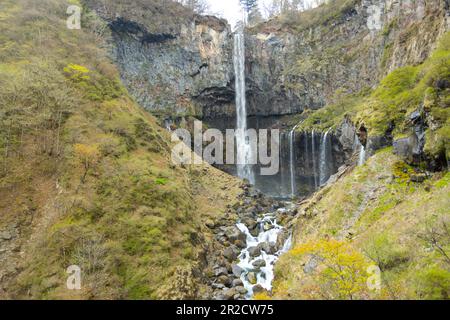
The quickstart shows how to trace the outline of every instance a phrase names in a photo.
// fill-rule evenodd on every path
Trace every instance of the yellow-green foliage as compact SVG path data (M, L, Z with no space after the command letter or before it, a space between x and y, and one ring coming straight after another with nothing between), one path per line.
M381 289L378 293L362 288L360 294L355 298L406 299L445 299L449 298L450 246L450 214L448 210L450 203L448 196L450 190L449 173L438 173L421 183L412 182L411 177L417 173L415 169L400 161L389 148L379 152L369 159L364 166L358 167L331 186L324 188L299 208L301 215L297 220L294 235L294 248L306 247L306 252L319 251L315 246L321 247L325 243L346 243L358 253L370 264L377 265L381 271ZM319 281L311 281L311 277L321 275L316 273L308 274L304 272L310 256L296 255L298 248L282 256L276 266L273 298L308 299L317 299L328 298L319 287L313 288Z
M344 241L331 240L321 240L309 242L298 246L288 253L297 261L304 259L309 260L313 259L317 265L314 270L304 273L303 279L308 278L302 288L306 297L312 299L322 298L331 299L350 299L361 298L367 293L367 269L369 266L368 260L359 252L352 248L350 244Z

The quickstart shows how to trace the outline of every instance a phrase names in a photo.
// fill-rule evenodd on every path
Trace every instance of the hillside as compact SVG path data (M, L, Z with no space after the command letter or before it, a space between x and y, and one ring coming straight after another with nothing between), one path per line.
M198 257L208 250L205 243L209 231L204 224L205 218L219 219L239 192L239 181L206 165L193 168L173 166L170 159L170 135L157 124L154 118L140 108L119 81L117 69L108 57L107 31L104 23L92 12L85 12L82 30L70 30L65 27L67 5L60 1L6 0L0 4L0 113L1 192L0 207L0 296L4 298L63 299L82 298L86 299L199 298L206 290L201 279L192 275L203 267ZM65 289L66 269L70 265L78 265L85 271L83 291L69 291Z

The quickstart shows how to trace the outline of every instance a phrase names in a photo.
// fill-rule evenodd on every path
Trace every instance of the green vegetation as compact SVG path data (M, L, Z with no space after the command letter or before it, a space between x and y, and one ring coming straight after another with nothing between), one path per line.
M317 248L332 243L343 245L369 264L378 266L381 271L381 291L372 291L368 286L361 286L354 296L340 296L334 293L333 297L365 299L449 299L450 247L450 216L448 210L449 204L449 173L437 173L422 183L413 182L411 178L418 173L416 168L410 167L392 154L391 147L379 152L368 160L364 166L358 167L334 184L321 190L299 208L301 214L296 223L294 235L294 249L288 254L282 256L276 267L276 275L272 299L320 299L329 298L326 293L335 291L329 288L322 291L320 278L327 284L321 259L315 264L308 262L311 258L318 255ZM349 265L349 259L342 257L333 270L345 270ZM306 245L308 255L300 254ZM358 268L362 277L365 269ZM340 255L348 251L341 250ZM334 264L324 263L328 267ZM314 265L313 271L308 270Z
M301 12L290 12L287 14L282 14L266 22L255 26L251 29L258 31L263 31L267 29L275 28L290 29L299 32L307 29L313 26L327 26L330 22L338 20L344 17L348 12L354 8L355 4L360 2L360 0L337 0L326 3L324 3L318 7L313 9Z

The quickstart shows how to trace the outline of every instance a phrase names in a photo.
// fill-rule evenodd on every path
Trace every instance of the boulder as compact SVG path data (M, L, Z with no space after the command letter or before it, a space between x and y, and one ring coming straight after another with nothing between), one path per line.
M249 272L246 277L247 277L247 281L252 284L256 284L257 280L256 275L254 272Z
M215 276L218 277L222 275L228 275L228 271L227 268L223 267L220 267L214 270L214 272Z
M276 243L272 243L264 242L265 243L260 243L258 246L260 250L264 251L268 254L273 254L277 252L277 248Z
M237 292L243 295L245 295L247 293L247 289L244 289L246 288L242 286L238 286L235 288Z
M232 282L232 286L235 287L243 286L243 283L241 279L234 279Z
M232 264L232 267L231 265L233 275L237 276L235 277L240 277L243 271L243 269L236 264Z
M248 248L248 252L251 258L252 257L256 257L260 255L261 253L261 249L258 244L258 246L256 246Z
M225 235L228 239L229 241L233 243L237 240L246 241L246 235L242 232L235 226L233 226L226 228L224 231Z
M254 294L256 294L264 292L265 290L262 286L258 284L258 285L253 286L253 288L252 289Z
M246 242L241 240L236 240L234 244L238 247L242 249L246 247Z
M238 294L238 293L235 288L230 288L232 289L226 289L222 294L224 300L233 300L235 295Z
M246 217L241 220L241 222L245 225L246 225L249 230L252 229L253 229L257 226L257 222L254 218L250 217Z
M0 239L5 240L11 240L12 238L12 234L8 231L4 231L0 232Z
M238 258L240 251L236 246L233 245L227 248L223 251L223 255L227 260L231 262L236 260Z
M263 259L259 259L255 261L251 264L256 268L259 268L267 266L266 265L266 261Z

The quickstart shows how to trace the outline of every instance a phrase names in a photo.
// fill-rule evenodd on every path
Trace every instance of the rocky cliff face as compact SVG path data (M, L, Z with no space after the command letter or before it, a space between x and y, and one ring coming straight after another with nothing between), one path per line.
M366 0L346 1L337 1L335 6L318 8L285 21L274 20L250 29L247 41L249 114L256 115L293 114L308 108L317 109L331 102L336 93L355 93L367 87L374 87L384 75L401 66L421 63L429 54L434 47L437 39L446 31L448 23L448 4L444 0L422 1Z
M120 6L110 1L103 7L96 1L88 1L91 7L107 21L112 32L113 55L121 71L122 80L138 103L154 114L169 117L192 115L198 117L208 117L234 113L234 90L232 86L233 73L232 54L232 40L230 27L225 20L210 16L201 16L193 14L179 4L173 3L158 5L158 1L136 2L132 4L124 3Z
M383 76L402 65L421 63L435 46L436 41L448 27L448 5L445 0L417 1L375 0L337 0L333 4L302 13L295 17L274 19L247 30L246 44L248 115L280 115L298 113L306 109L318 109L331 102L336 93L354 93L368 87L374 87ZM233 45L231 28L226 21L213 17L197 16L176 3L164 4L158 0L127 3L108 1L103 6L94 0L86 0L89 5L106 20L111 28L115 58L120 67L123 81L139 103L155 114L174 117L190 115L202 118L233 117L235 113L234 100L234 74L232 56Z

